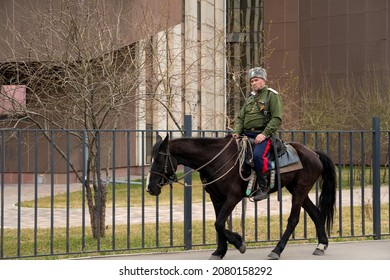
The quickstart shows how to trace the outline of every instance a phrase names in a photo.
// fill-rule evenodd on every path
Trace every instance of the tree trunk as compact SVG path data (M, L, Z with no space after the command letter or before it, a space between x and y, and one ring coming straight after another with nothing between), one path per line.
M100 186L93 184L94 193L91 188L91 187L86 181L85 186L87 199L90 217L90 222L92 230L93 236L95 238L103 238L105 235L105 229L106 207L106 197L107 195L106 184L101 183Z
M94 206L92 209L90 209L91 224L93 236L95 239L102 238L105 236L105 211L106 207L104 202L104 207L103 205L99 207Z

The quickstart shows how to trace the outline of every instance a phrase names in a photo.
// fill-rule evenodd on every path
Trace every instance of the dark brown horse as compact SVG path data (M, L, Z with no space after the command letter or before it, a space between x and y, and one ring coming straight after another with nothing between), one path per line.
M215 210L216 218L215 227L218 237L218 247L212 254L211 259L221 259L225 256L229 243L233 244L241 253L245 252L246 246L239 234L226 229L226 222L230 214L238 203L246 196L246 188L249 182L242 179L238 162L239 147L235 139L230 136L223 138L182 138L169 140L168 136L162 141L158 141L153 148L153 162L148 176L147 191L152 195L159 195L162 187L176 179L176 167L181 164L199 171L202 182L206 183L205 189L209 194ZM315 224L318 240L318 245L313 254L322 256L328 245L328 240L326 232L332 226L335 203L336 189L336 176L335 167L331 159L325 154L318 151L314 152L300 143L294 142L290 144L296 149L304 169L281 174L281 186L286 187L292 195L292 204L287 226L280 240L268 256L271 259L279 259L290 237L299 221L301 206L305 209ZM318 209L307 195L320 176L322 177L321 192Z

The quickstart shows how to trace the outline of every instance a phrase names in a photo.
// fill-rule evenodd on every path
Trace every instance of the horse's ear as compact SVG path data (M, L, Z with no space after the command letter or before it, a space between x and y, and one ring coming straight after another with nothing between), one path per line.
M167 144L169 140L169 134L167 134L164 140L164 143Z
M156 142L162 141L162 138L158 133L156 137Z

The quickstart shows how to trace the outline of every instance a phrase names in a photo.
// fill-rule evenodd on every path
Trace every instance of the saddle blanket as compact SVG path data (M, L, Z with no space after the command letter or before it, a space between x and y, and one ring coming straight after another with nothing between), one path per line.
M302 169L303 167L298 155L294 147L289 144L286 144L287 149L285 153L280 157L279 156L278 160L280 171L280 173L285 173L290 172L296 170Z

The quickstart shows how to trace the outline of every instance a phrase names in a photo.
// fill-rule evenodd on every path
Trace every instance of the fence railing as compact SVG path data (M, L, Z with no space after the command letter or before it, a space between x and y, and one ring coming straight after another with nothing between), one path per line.
M149 168L149 152L155 135L169 133L173 136L178 132L166 131L146 131L132 130L98 131L98 164L103 181L96 186L106 188L105 234L94 238L91 229L87 196L84 185L88 158L86 136L90 132L82 131L51 131L2 129L0 133L0 259L48 257L114 252L137 252L141 250L191 249L216 244L216 236L214 228L214 210L196 172L184 178L186 187L176 183L172 189L165 187L158 198L150 196L145 192L145 178ZM298 141L315 150L323 150L331 156L337 167L337 208L334 226L330 236L331 240L343 238L379 238L390 234L389 185L390 131L380 131L379 119L373 119L373 128L362 131L281 131L279 135L285 142ZM228 221L230 229L241 233L247 243L266 244L278 241L287 223L291 195L284 189L280 202L274 194L267 200L255 203L244 200L236 207ZM300 222L290 241L309 241L317 237L313 224L302 209ZM186 137L199 136L223 137L227 131L191 131L191 117L186 116L184 129ZM316 184L310 194L313 203L318 204L320 189ZM189 170L185 167L177 171L185 173ZM75 176L78 171L82 176Z

